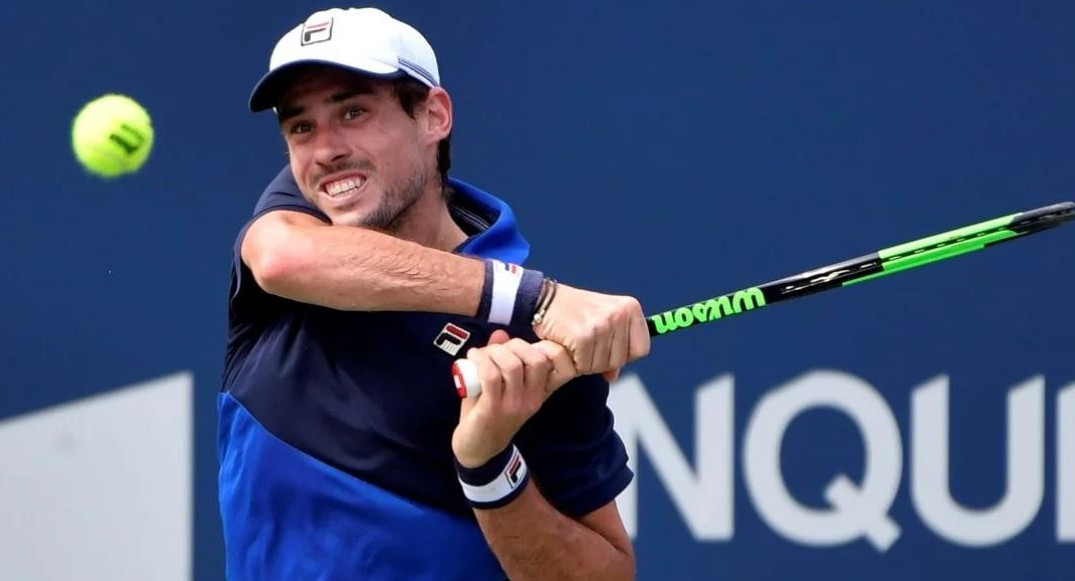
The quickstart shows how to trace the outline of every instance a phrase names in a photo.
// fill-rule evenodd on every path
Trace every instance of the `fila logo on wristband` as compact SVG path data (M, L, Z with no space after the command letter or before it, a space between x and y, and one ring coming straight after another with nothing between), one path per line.
M461 474L459 480L465 496L472 505L479 508L495 508L506 504L515 497L527 480L528 468L519 450L513 444L510 457L501 471L489 482L483 485L477 485L465 482Z
M493 278L491 302L488 320L492 323L506 325L510 324L515 308L517 295L523 276L524 269L517 265L493 260Z
M516 450L505 472L506 477L513 488L517 487L521 479L526 467L518 450Z

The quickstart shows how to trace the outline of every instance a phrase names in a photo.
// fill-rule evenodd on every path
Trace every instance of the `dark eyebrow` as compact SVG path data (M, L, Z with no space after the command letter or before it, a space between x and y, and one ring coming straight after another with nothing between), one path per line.
M349 89L334 94L325 100L325 104L336 104L344 102L354 97L364 95L370 95L374 93L373 86L363 83ZM279 109L278 116L278 121L281 125L291 118L301 115L305 112L305 108L296 106L290 107L283 106Z

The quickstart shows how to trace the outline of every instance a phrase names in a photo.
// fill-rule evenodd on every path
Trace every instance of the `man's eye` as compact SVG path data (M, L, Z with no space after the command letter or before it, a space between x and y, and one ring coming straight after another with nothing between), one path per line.
M347 110L344 117L348 120L352 120L358 117L366 111L359 107L354 107Z
M294 135L308 133L311 129L310 123L294 123L290 128L289 133Z

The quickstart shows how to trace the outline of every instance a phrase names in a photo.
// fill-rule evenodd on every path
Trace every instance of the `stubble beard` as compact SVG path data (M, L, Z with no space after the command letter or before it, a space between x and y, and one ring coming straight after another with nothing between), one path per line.
M415 169L406 178L392 186L386 186L382 194L380 203L368 214L359 220L358 226L376 230L391 234L396 234L404 228L416 203L420 200L428 183L428 177L422 172Z

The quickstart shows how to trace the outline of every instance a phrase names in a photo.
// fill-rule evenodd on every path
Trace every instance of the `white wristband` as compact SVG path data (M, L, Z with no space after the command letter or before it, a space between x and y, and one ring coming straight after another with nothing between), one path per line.
M518 265L505 263L493 259L494 277L493 275L492 293L489 316L488 320L493 323L507 325L511 323L517 295L522 278L524 269Z
M521 493L529 477L528 468L519 450L513 445L481 467L470 469L457 465L458 478L465 496L471 505L476 508L487 509L497 508L508 503Z
M523 267L493 259L485 259L485 274L476 317L481 320L504 326L530 327L544 286L544 274L540 271Z

